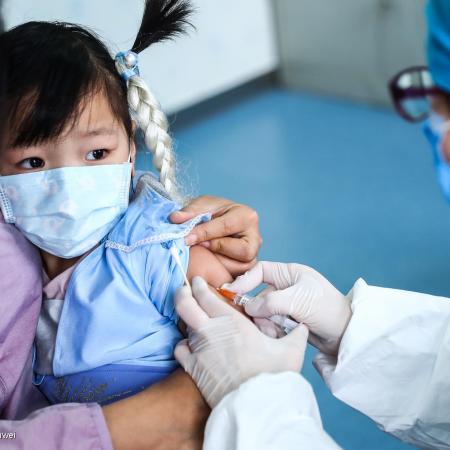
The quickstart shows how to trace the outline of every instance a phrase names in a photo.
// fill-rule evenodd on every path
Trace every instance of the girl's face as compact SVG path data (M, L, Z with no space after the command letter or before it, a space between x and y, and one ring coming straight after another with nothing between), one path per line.
M136 151L134 142L130 140L122 124L113 115L107 100L102 93L94 94L91 101L87 102L74 126L62 134L59 138L34 146L27 147L5 148L0 153L0 175L12 175L72 166L78 166L108 164L118 164L127 162L131 153L131 161L135 160Z

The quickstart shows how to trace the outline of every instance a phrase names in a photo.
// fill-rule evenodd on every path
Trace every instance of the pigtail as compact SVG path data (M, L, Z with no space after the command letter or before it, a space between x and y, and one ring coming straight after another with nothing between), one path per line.
M139 53L151 45L160 42L173 39L175 37L184 33L186 26L191 26L188 17L192 14L193 10L188 0L146 0L146 4L140 28L131 50L136 53Z
M131 111L139 126L144 133L145 142L153 155L153 165L159 173L160 180L170 196L175 199L180 199L177 191L175 171L175 159L172 139L168 132L168 121L157 100L146 83L139 75L138 69L130 73L129 54L122 58L116 58L116 66L120 74L125 76L128 81L128 101ZM138 53L154 43L172 39L176 36L183 33L185 26L189 25L188 16L193 12L188 0L146 0L145 10L140 28L132 48L133 52Z

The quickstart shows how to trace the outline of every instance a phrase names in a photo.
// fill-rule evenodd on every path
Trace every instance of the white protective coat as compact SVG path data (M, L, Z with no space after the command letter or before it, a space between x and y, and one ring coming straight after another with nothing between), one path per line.
M318 406L312 389L308 382L300 375L293 372L286 372L279 374L262 374L244 383L236 390L226 396L212 412L205 430L204 450L286 450L293 449L324 450L340 450L323 429Z
M450 300L446 298L398 290L370 286L359 279L350 293L353 315L341 343L337 359L320 353L314 363L330 389L337 398L373 419L380 428L404 441L421 448L450 449ZM250 380L225 398L212 413L206 428L205 450L258 449L334 449L338 448L323 431L316 402L311 389L303 378L295 374L265 374Z

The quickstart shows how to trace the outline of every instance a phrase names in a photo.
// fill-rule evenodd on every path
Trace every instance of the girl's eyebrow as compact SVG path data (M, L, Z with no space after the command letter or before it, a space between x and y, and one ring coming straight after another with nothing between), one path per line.
M104 127L99 127L99 128L88 130L85 132L79 132L79 135L85 137L95 136L102 135L111 135L116 134L116 130L114 128Z
M93 137L98 136L110 136L117 135L117 130L113 128L109 127L101 127L85 131L79 131L76 133L79 138ZM31 146L24 147L20 146L10 146L9 148L12 150L18 150L30 152L39 150L39 147Z

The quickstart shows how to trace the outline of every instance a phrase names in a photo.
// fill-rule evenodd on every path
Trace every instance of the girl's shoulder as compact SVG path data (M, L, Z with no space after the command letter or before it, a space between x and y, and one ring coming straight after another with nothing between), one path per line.
M198 223L211 219L209 214L201 215L183 224L172 224L169 218L172 213L180 209L180 205L169 198L166 192L155 176L148 172L138 172L133 180L133 195L128 208L123 217L108 235L105 245L108 247L130 252L139 247L166 242L186 236Z

